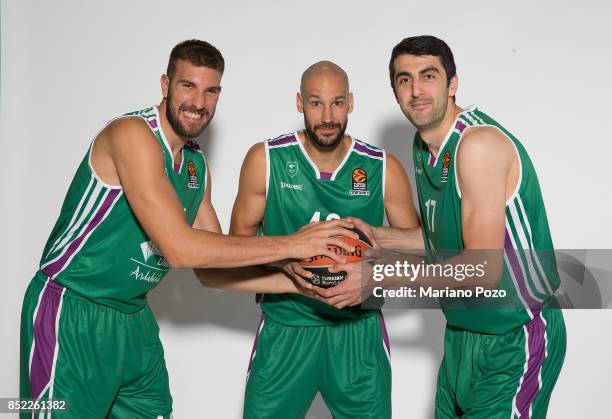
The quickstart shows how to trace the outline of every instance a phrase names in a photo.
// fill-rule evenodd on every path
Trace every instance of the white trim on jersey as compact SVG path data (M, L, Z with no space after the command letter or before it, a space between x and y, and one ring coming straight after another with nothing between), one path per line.
M503 134L510 142L514 148L517 158L519 166L519 175L516 186L509 198L505 200L506 207L510 204L518 194L522 183L523 172L522 163L518 149L514 142L505 132L495 125L490 125L486 124L484 125L478 125L475 127L491 127L495 128ZM457 168L458 164L457 153L460 143L466 131L475 126L468 126L463 132L458 141L455 150L455 162L454 166L456 191L460 199L461 197L461 191L459 183L459 178L457 174Z
M525 286L530 296L535 300L541 303L544 300L536 296L531 287L527 278L526 271L519 253L515 251L516 255L517 261L521 270L522 275L524 279ZM505 226L506 224L506 230L510 239L512 244L513 250L520 249L522 248L517 245L513 236L512 230L506 217ZM511 271L513 266L508 265L508 269ZM517 291L520 292L520 288L517 288Z
M172 169L174 170L174 158L172 150L166 137L161 125L161 120L158 107L154 105L155 114L158 126L157 125L157 130L158 130L163 143L167 150L170 156ZM155 130L149 125L150 129L155 133Z
M301 140L297 131L293 133L293 134L302 153L313 169L315 171L316 179L321 180L321 173L317 166L308 154ZM354 150L355 140L352 136L348 136L351 138L351 143L343 159L336 169L332 173L330 181L334 181L337 174L343 167Z
M102 192L103 185L96 183L94 189L88 199L84 209L77 221L68 231L64 237L56 247L54 251L64 248L64 251L60 254L64 253L69 243L73 240L73 236L82 230L83 225L87 223L99 208L99 207L103 202L105 197L109 192L109 190L105 190L106 194L101 198L95 211L92 214L92 207ZM59 256L41 266L42 269L59 258ZM75 211L76 214L79 211Z
M383 163L382 172L382 186L383 206L384 206L385 199L386 185L386 177L387 159L387 155L386 150L382 149L383 155L383 160L382 158Z
M268 142L269 141L264 141L265 156L266 162L266 180L265 191L266 201L267 199L269 190L270 176L270 148Z
M545 291L535 270L532 258L534 256L530 256L536 251L530 251L532 248L527 238L517 211L516 205L513 201L508 207L511 216L516 229L517 234L521 249L527 250L525 257L527 261L527 267L537 292L541 294L545 294Z
M71 230L74 225L77 215L80 211L85 200L95 180L93 176L92 176L88 185L75 211L74 212L72 217L67 227L62 234L61 233L51 247L45 258L48 258L51 253L55 250L59 242L64 239L65 235Z
M349 158L351 154L351 152L355 151L354 149L355 143L355 139L351 136L349 134L349 138L351 138L351 143L343 159L336 169L334 171L331 176L330 180L333 181L335 180L337 175L339 172L345 165Z

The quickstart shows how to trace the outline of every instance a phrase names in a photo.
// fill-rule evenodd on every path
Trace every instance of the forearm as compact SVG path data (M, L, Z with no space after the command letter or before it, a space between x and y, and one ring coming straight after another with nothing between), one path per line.
M172 267L232 268L265 264L292 257L291 251L292 247L291 240L286 236L267 237L263 236L255 237L231 236L205 231L190 229L189 234L177 235L182 238L173 241L173 259L168 258Z
M418 250L424 249L424 246L422 232L420 227L414 228L402 228L380 227L376 227L374 230L375 239L383 249L399 251Z
M211 268L206 269L198 268L194 269L195 274L203 285L209 287L236 291L262 293L297 293L298 291L293 281L281 272L275 272L259 267L249 267L247 268L219 269Z

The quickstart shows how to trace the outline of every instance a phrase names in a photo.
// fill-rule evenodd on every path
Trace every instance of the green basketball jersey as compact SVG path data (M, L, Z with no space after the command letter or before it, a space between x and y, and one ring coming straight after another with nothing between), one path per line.
M383 150L354 139L345 157L334 173L320 172L306 152L296 132L265 142L267 165L267 181L265 214L262 224L263 235L290 235L312 221L324 221L352 216L360 218L374 226L382 225L384 213L384 180L386 155ZM358 306L340 310L305 296L294 294L266 294L261 303L262 309L266 316L279 323L294 326L310 326L325 325L359 318L376 313L378 310L361 310Z
M107 185L92 171L91 160L92 143L76 173L65 198L59 217L44 249L39 273L94 302L112 307L123 312L135 312L146 304L146 293L157 285L171 267L136 219L120 186ZM192 224L204 195L207 176L204 156L195 143L189 143L182 151L181 165L175 165L169 144L162 130L157 107L153 107L124 115L118 118L133 116L143 118L151 129L159 143L164 155L166 173L184 208L187 221Z
M457 181L455 159L457 149L463 135L470 127L489 126L497 128L512 142L520 162L519 183L510 198L506 201L505 214L505 244L503 273L498 289L506 291L507 297L497 303L473 299L464 301L468 307L472 304L482 309L450 308L449 300L440 300L449 325L476 332L495 334L505 333L529 322L548 303L553 303L552 294L560 283L552 250L553 246L542 196L534 167L522 144L510 132L475 106L459 114L441 145L437 157L432 156L425 142L416 134L413 148L416 180L425 246L431 260L440 260L442 254L456 253L464 248L461 219L461 190ZM483 310L482 306L492 307L491 303L496 308Z

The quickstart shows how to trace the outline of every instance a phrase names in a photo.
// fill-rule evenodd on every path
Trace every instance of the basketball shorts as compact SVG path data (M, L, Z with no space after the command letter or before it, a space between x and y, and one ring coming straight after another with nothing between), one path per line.
M439 370L435 406L435 415L436 419L461 418L465 419L528 418L545 418L551 394L561 369L566 351L566 335L562 312L557 309L544 309L529 322L522 327L502 335L488 335L447 327L444 344L444 356Z
M158 326L148 305L136 313L128 314L86 300L38 273L29 285L24 298L21 321L20 398L64 400L66 410L54 410L51 417L67 418L171 418L172 401ZM23 413L22 418L33 416Z
M336 419L350 418L355 419L383 419L391 417L391 374L388 339L381 312L358 320L333 325L304 327L286 326L262 316L250 361L245 395L244 419L279 419L304 418L317 392L321 393L322 398Z

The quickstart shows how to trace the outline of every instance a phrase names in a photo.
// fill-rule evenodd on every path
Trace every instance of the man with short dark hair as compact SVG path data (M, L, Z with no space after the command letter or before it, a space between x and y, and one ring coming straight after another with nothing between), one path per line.
M418 219L412 201L408 178L399 160L381 149L347 135L348 114L353 110L353 99L346 72L335 63L324 61L313 64L304 71L296 98L296 108L304 116L304 129L255 144L246 156L241 172L239 189L232 215L231 234L256 235L259 229L267 236L291 234L309 223L342 218L350 215L362 218L373 225L382 225L385 213L391 226L409 228L418 227ZM266 282L281 274L252 272L248 278L242 270L234 275L224 272L200 277L205 284L221 288L265 293L261 301L262 315L249 365L243 415L244 419L303 419L318 391L335 418L372 418L383 419L391 417L391 372L388 341L382 313L379 309L364 310L354 307L339 310L295 291L270 293ZM308 277L316 284L313 274L294 265L287 274L297 273ZM314 286L297 278L304 290Z
M417 129L413 149L416 181L422 224L420 229L371 228L358 220L353 220L357 226L373 236L383 248L402 250L425 248L429 263L463 267L484 255L488 263L485 278L477 276L450 281L439 274L399 280L397 274L392 280L406 287L435 289L450 295L452 290L470 290L480 285L504 293L507 297L499 304L478 300L451 301L447 298L440 301L447 320L443 360L439 370L436 399L436 418L486 418L545 417L552 390L559 375L565 354L566 336L562 313L553 294L559 283L544 203L533 164L521 143L505 128L475 106L463 110L454 103L458 82L452 51L443 41L432 36L405 38L393 50L389 65L391 84L396 100L405 115ZM318 292L331 304L342 308L362 293L360 265L350 264L337 267L350 272L343 284Z
M22 312L21 337L21 397L40 400L63 399L68 400L68 412L54 411L57 416L87 418L157 418L171 416L172 403L158 327L146 299L147 292L156 286L171 267L237 267L323 254L338 258L327 246L333 243L351 252L352 248L334 236L351 233L340 226L350 226L348 222L338 221L309 226L290 237L223 237L211 200L210 175L203 154L192 139L200 134L212 120L220 92L224 61L220 52L206 41L190 40L177 45L172 51L167 73L160 78L164 98L160 105L124 115L113 120L96 136L74 177L56 224L45 247L39 269L26 291ZM288 278L278 278L279 290L294 288Z

